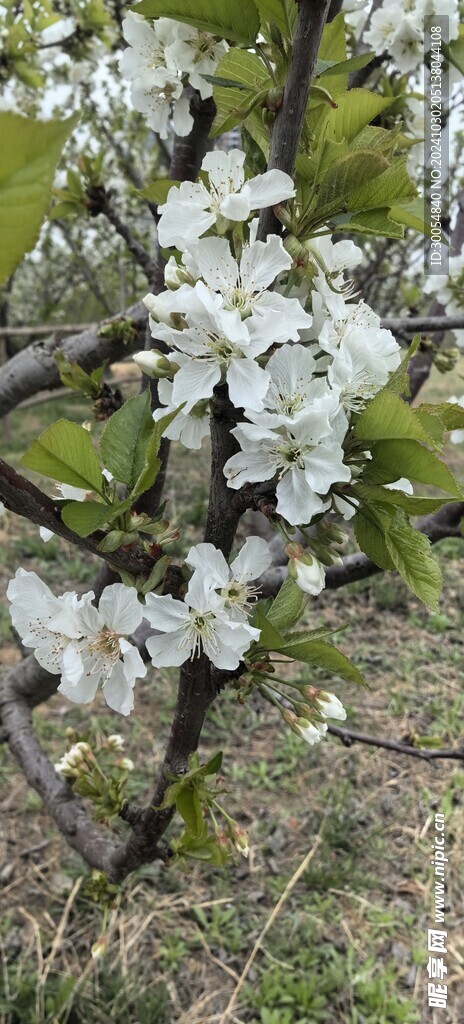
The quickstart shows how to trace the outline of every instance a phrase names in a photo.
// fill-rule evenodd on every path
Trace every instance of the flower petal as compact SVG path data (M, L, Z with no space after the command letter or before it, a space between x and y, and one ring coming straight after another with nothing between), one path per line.
M136 588L116 583L104 588L99 603L99 612L105 624L111 629L120 634L129 634L135 631L142 621L143 615L143 607L138 599Z

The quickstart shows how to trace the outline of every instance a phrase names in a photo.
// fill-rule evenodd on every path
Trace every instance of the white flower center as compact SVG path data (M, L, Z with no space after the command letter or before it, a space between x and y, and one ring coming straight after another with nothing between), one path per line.
M291 417L300 410L307 400L308 396L307 391L308 382L302 378L298 378L294 392L285 391L285 387L280 383L272 381L269 388L269 395L277 413Z
M378 379L370 372L366 369L358 371L345 385L340 394L339 401L344 408L356 412L361 411L367 401L371 399L377 393L379 386Z

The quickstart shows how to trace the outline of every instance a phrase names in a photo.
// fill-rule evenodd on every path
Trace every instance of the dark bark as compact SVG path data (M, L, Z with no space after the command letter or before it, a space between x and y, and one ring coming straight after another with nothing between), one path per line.
M305 116L311 82L324 26L326 22L331 0L300 0L294 38L291 63L286 83L281 107L276 116L271 138L268 169L278 168L292 176ZM282 226L275 216L272 208L266 208L261 213L259 221L258 238L264 241L269 233L281 233Z
M328 724L328 733L339 738L345 747L350 747L357 742L386 749L394 752L422 759L430 762L439 759L450 759L464 761L464 750L452 749L430 749L415 747L406 743L360 733L344 727L335 726Z

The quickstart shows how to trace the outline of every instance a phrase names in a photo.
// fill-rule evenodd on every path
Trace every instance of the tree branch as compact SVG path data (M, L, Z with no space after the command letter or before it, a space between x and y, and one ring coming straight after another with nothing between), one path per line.
M292 176L306 110L311 82L313 75L322 34L330 6L330 0L299 0L298 14L293 43L291 63L285 87L282 104L276 116L271 138L268 170L277 168ZM258 238L264 241L269 233L281 233L282 226L275 216L271 207L261 211L258 230Z
M45 341L35 342L10 359L0 371L0 408L2 416L14 409L20 402L42 390L53 389L62 385L55 356L56 350L60 349L70 362L76 362L89 373L106 360L113 363L144 347L145 330L148 314L142 302L130 307L116 317L66 338L58 340L57 336L53 335Z
M92 553L110 564L113 568L125 570L134 574L149 574L155 562L145 551L139 550L130 551L121 549L113 552L102 552L97 547L106 534L99 530L86 537L79 537L61 519L60 507L48 495L41 491L30 481L16 472L10 465L0 459L0 498L9 510L27 518L38 526L44 526L82 550Z
M464 762L464 750L444 749L426 749L412 746L404 743L360 733L341 727L328 724L327 732L339 738L345 747L350 747L357 742L390 750L399 753L429 761L440 759L452 759Z
M155 266L149 254L142 245L133 235L128 226L121 218L111 201L111 195L103 185L87 188L88 205L91 216L104 215L112 225L119 236L123 238L129 251L137 264L141 267L149 283L151 283L155 270Z
M410 335L415 333L444 332L449 330L460 329L464 329L464 315L455 315L451 316L443 315L430 315L405 317L383 318L381 322L381 326L401 335L405 334Z

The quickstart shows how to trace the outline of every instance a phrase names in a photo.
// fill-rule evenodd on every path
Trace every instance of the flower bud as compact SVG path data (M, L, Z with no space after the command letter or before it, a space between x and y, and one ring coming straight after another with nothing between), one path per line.
M139 352L132 357L134 362L138 365L142 372L151 377L162 378L172 377L179 368L177 363L172 362L157 350L153 349Z
M332 693L321 690L318 692L316 702L319 710L324 717L342 721L346 719L347 715L346 711L339 699Z
M182 266L178 265L174 257L171 256L165 268L164 277L166 285L171 291L175 291L185 283L192 285L195 283L194 280L187 270Z
M170 292L165 292L158 295L150 293L145 296L142 301L148 310L154 322L154 327L157 323L161 323L172 328L177 328L183 319L178 312L172 309L173 301Z
M123 737L118 734L111 734L107 739L107 745L109 749L116 752L121 752L124 748L125 742Z
M91 955L93 959L101 959L105 955L107 946L107 937L104 933L98 937L96 942L92 945L91 950Z
M124 770L129 772L133 770L134 770L134 763L130 758L124 757L119 763L119 767Z
M305 553L301 548L301 554L296 552L294 554L288 550L298 547L300 545L287 545L286 552L290 556L289 567L289 574L295 581L300 589L305 593L315 596L321 592L325 585L325 572L322 564L307 552Z
M232 830L232 837L236 848L244 857L248 858L249 852L249 841L247 832L239 825L236 822Z

